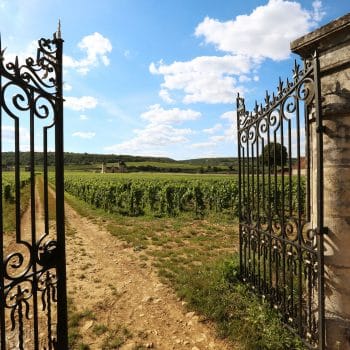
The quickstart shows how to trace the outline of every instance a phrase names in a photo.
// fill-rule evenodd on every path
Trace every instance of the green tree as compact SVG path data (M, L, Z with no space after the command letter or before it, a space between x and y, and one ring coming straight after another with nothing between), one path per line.
M276 142L276 143L271 142L265 146L262 152L261 157L261 162L265 161L264 162L267 166L270 162L270 166L285 166L286 163L288 158L288 153L286 147L281 145L281 144Z

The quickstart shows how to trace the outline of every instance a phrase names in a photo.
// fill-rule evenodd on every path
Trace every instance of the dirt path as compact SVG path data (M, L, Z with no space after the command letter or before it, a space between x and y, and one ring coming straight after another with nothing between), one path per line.
M79 311L85 310L86 317L82 319L80 327L81 341L92 349L102 349L103 341L106 349L116 349L120 347L106 347L106 343L113 344L118 344L118 339L125 343L119 348L126 350L151 348L164 350L171 349L186 349L195 350L214 349L223 350L232 348L216 337L213 328L204 322L193 312L188 312L182 302L178 300L173 291L161 282L151 267L143 261L139 257L133 250L101 228L87 219L82 217L66 203L67 239L67 256L68 294Z

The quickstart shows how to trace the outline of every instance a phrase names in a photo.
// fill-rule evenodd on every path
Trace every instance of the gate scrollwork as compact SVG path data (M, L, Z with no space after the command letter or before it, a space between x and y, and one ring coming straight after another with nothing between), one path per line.
M17 57L9 63L6 59L6 51L0 48L0 129L10 130L13 135L13 141L10 147L1 136L0 143L0 204L1 208L0 223L1 236L0 241L0 349L52 349L68 349L67 330L67 315L64 220L63 185L63 107L62 84L62 52L63 42L59 28L52 39L39 39L35 58L29 57L23 61ZM13 179L13 214L15 222L11 228L5 227L6 218L3 209L9 205L4 196L3 189L5 170ZM13 153L13 166L5 165L3 159L4 151ZM29 180L24 190L22 178L25 165L29 175ZM29 152L29 164L23 164L22 156L23 148ZM49 188L49 169L55 182L54 190ZM29 200L23 195L24 191L29 194ZM49 164L48 153L53 155ZM38 151L41 155L39 162Z
M309 349L322 348L324 340L323 244L322 233L318 226L317 215L320 207L314 207L314 212L310 214L310 207L315 200L317 184L321 180L321 172L316 176L310 174L311 153L310 148L310 138L316 131L313 115L320 117L318 73L318 59L316 55L312 59L305 61L303 69L296 61L293 70L293 78L284 82L280 79L277 88L277 92L270 95L267 91L263 104L256 103L252 112L246 111L244 98L237 96L237 117L239 174L240 268L241 278L270 303L271 307L279 311L286 326L301 337ZM317 201L318 205L322 206L322 201Z

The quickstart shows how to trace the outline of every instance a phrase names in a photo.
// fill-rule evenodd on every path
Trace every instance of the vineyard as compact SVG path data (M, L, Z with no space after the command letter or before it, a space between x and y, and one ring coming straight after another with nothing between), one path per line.
M106 174L80 173L66 172L65 177L65 191L97 208L101 208L109 212L130 216L149 215L161 217L166 216L176 216L187 213L199 218L206 217L212 214L222 214L232 218L237 216L239 202L238 177L234 175L227 176L183 175L147 174L143 175L127 174ZM259 198L263 195L269 195L276 212L281 209L282 196L285 203L284 211L291 213L297 211L296 202L297 184L295 180L283 189L279 180L276 185L263 191L261 186L259 194L254 195L247 190L247 195L250 194L256 200L252 202L252 212L259 210Z
M2 175L2 191L3 199L7 202L11 203L15 201L15 193L16 189L15 180L15 173L13 172L3 172ZM28 172L21 172L20 175L20 189L23 189L30 181L30 173Z
M2 215L4 233L15 230L16 224L16 191L15 172L2 172L2 190L3 210ZM20 183L19 181L21 195L20 208L21 214L23 214L27 208L29 204L29 198L30 193L29 189L30 179L30 172L21 172L20 175Z

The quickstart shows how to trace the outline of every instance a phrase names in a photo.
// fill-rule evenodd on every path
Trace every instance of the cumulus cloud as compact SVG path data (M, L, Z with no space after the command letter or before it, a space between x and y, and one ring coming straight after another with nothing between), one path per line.
M165 89L161 89L159 92L159 96L161 97L163 101L169 104L171 104L175 102L175 100L170 97L169 91Z
M217 143L213 142L207 141L209 142L205 142L193 143L191 146L191 148L199 149L206 148L211 148L216 146L216 144Z
M9 63L10 62L14 63L17 55L19 63L20 64L25 64L25 60L30 57L34 58L35 60L36 56L36 52L38 45L37 41L35 40L34 40L30 42L29 43L24 50L22 50L17 53L10 52L5 49L4 58L5 63Z
M141 114L141 118L153 123L179 123L190 120L195 120L201 117L201 113L190 109L184 110L177 108L169 109L167 110L162 108L159 104L155 104L150 106L148 111Z
M210 103L232 103L234 94L237 90L244 91L243 87L236 85L237 79L233 76L243 74L248 74L253 66L258 65L258 60L252 59L238 55L234 56L230 55L220 56L204 56L198 57L190 61L176 62L168 65L161 61L156 64L152 62L149 67L149 71L153 74L164 75L164 81L161 85L161 90L160 94L164 100L169 101L170 97L169 91L174 90L184 90L183 102L187 104L199 102Z
M72 134L73 137L77 137L85 139L93 139L91 138L95 137L96 133L94 132L87 132L77 131Z
M90 119L85 115L80 115L79 119L83 121Z
M237 113L236 111L230 111L223 113L220 117L220 119L225 119L233 123L236 123Z
M78 47L83 51L84 51L86 56L83 58L78 60L70 56L64 55L63 58L63 62L64 68L71 68L76 69L79 73L84 75L87 74L92 67L96 67L100 65L108 66L110 62L108 55L112 50L112 45L109 39L97 32L93 33L93 34L86 36L78 43Z
M192 130L188 128L175 128L168 124L155 124L151 123L143 129L135 129L134 132L136 134L134 138L124 142L110 146L105 147L106 151L117 153L140 154L159 154L160 148L175 145L179 145L189 141L187 136L191 134Z
M97 99L91 96L87 96L77 97L67 96L64 103L65 107L69 108L76 111L83 111L87 109L92 109L96 107L98 103Z
M186 104L193 103L232 103L237 92L245 93L246 89L241 85L250 81L258 81L260 77L255 73L264 59L281 60L288 58L290 53L289 45L292 40L306 33L316 26L324 15L321 0L313 1L312 9L305 9L298 2L282 0L270 0L267 4L256 8L249 14L239 16L226 22L207 17L195 28L195 36L204 38L205 43L214 45L217 49L226 53L224 56L205 56L197 57L189 61L177 62L166 64L162 60L157 63L152 62L149 67L150 73L164 76L159 95L166 103L174 103L174 98L170 92L177 90L183 92L182 102Z
M222 129L222 124L218 123L216 124L211 128L203 129L202 131L205 133L209 134L213 134L218 131Z
M216 19L207 17L196 27L195 34L198 37L203 36L206 43L215 45L217 49L235 55L243 55L248 57L263 58L269 58L275 60L280 60L288 58L290 53L289 45L292 40L308 32L317 25L324 15L321 1L317 0L313 2L313 9L309 10L302 8L300 3L294 1L276 0L270 0L266 5L260 6L253 10L251 14L238 16L233 20L222 22Z

